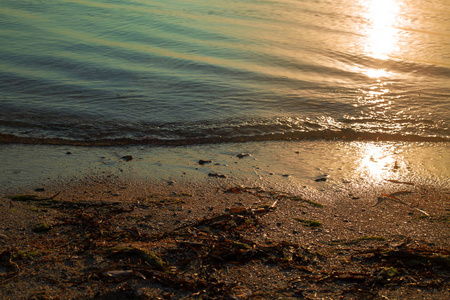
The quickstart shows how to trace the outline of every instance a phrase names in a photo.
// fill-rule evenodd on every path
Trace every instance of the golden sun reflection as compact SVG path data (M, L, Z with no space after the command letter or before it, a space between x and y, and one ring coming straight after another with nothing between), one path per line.
M399 163L394 156L394 151L390 147L373 144L365 144L361 151L361 160L359 166L360 171L370 177L376 181L381 181L385 179L390 177L389 174L399 168Z
M369 26L367 29L367 40L365 48L366 52L374 58L383 59L387 59L391 53L395 52L396 48L398 31L396 28L399 11L399 5L396 0L367 0L363 2L366 9L366 13L365 17L369 20Z
M369 69L364 72L366 75L367 76L371 78L377 78L377 79L382 77L386 77L388 74L385 69Z

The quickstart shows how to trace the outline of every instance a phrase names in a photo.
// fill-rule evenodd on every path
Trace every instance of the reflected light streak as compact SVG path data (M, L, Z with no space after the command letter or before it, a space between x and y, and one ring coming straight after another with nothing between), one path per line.
M361 160L359 166L360 171L368 176L372 179L376 181L381 181L385 179L390 177L389 174L399 168L398 162L394 157L394 151L388 147L384 147L379 145L373 144L366 144L361 150Z
M368 77L372 78L376 78L387 77L388 73L385 69L369 69L365 72L364 72Z
M399 12L399 6L396 0L368 0L363 2L367 9L367 15L365 16L370 22L370 26L367 31L367 37L366 50L372 57L380 59L387 59L390 54L396 50L397 36L398 31L395 27L397 24L397 20Z

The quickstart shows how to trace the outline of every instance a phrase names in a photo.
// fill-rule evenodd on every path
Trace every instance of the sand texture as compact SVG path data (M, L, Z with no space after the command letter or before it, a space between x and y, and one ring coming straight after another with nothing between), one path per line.
M403 183L391 183L398 186L397 193L384 194L368 199L354 194L323 200L274 190L228 184L219 178L202 185L180 184L138 184L121 180L111 175L70 184L55 186L21 195L3 195L0 204L0 299L450 299L449 227L450 209L447 190L424 186L414 186L405 191Z

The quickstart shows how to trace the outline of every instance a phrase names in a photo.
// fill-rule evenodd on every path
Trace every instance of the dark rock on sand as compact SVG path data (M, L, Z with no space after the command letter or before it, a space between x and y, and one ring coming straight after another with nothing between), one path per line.
M214 173L209 173L208 176L210 177L225 178L226 178L226 176L222 174Z
M126 161L130 161L134 159L135 158L131 155L127 155L120 158Z

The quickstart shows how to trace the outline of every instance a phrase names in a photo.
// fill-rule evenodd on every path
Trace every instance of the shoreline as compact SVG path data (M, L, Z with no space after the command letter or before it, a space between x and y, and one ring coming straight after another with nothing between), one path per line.
M223 181L235 181L245 185L258 185L265 188L275 188L285 191L296 193L302 192L305 186L312 191L332 189L348 184L353 185L357 188L370 189L374 186L384 186L387 180L409 181L418 184L448 188L450 175L450 143L342 141L284 141L282 142L259 142L201 145L177 147L155 147L139 146L117 147L52 146L46 145L0 144L0 156L4 159L0 171L0 194L5 194L8 189L19 191L25 189L31 190L39 186L66 183L71 180L87 179L91 175L111 174L131 182L142 181L169 182L177 180L181 182L207 184L212 178L208 174L226 175Z
M446 148L416 148L387 144L363 143L350 147L346 143L312 142L313 143L244 144L241 148L213 146L184 149L155 149L131 148L115 153L117 149L50 148L42 147L2 146L1 151L11 153L8 162L3 168L2 182L17 180L17 184L2 188L0 200L2 216L0 238L1 251L0 295L4 299L38 297L45 300L54 297L98 299L134 298L141 299L156 299L160 297L171 299L269 299L275 297L286 299L449 299L450 200L445 155L432 162L421 162L419 153L445 153ZM371 151L368 160L350 161L356 156L355 151ZM367 163L374 169L350 169L354 165L363 166ZM346 153L348 161L335 161L342 153ZM226 177L207 176L212 173L222 174ZM212 160L203 165L198 160ZM125 155L133 155L127 162Z

